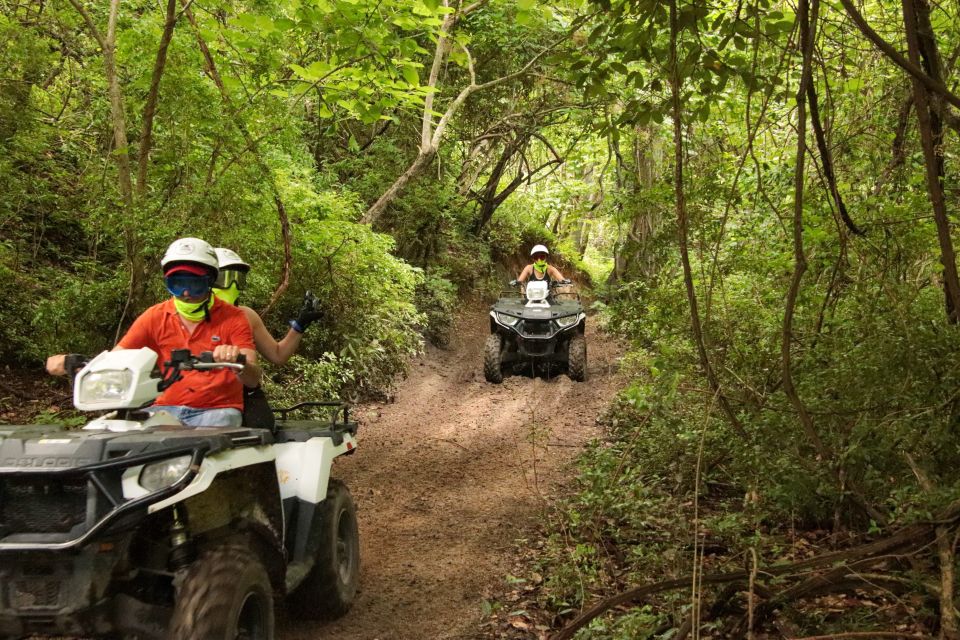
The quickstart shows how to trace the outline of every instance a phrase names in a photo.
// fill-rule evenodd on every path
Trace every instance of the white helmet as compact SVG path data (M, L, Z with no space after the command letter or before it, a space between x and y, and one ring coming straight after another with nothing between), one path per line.
M214 250L218 259L218 265L220 269L234 269L246 272L250 270L250 265L244 261L237 253L230 249L221 247Z
M550 254L546 246L541 244L537 244L531 249L530 254L532 256L538 253L544 253L548 255Z
M165 274L172 267L181 264L196 264L204 266L210 270L213 277L217 275L219 268L219 261L216 253L211 245L202 239L188 237L175 240L167 249L165 254L161 260L161 266Z

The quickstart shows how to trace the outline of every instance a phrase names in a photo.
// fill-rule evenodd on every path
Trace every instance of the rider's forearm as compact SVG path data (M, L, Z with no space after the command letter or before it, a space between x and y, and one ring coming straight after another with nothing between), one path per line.
M275 352L276 359L270 361L275 364L282 365L286 363L298 349L302 339L303 334L291 328L283 339L277 344L277 348Z
M65 364L66 354L57 354L47 358L46 367L48 374L58 376L63 376L67 374Z
M284 365L298 349L303 335L291 328L285 337L278 342L269 335L262 337L258 335L256 341L257 351L269 362L276 365Z

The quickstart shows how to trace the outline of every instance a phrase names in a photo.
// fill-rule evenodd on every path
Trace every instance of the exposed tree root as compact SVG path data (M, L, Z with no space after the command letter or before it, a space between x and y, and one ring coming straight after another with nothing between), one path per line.
M777 610L790 603L827 594L856 590L876 590L899 593L920 587L929 597L940 598L936 588L917 584L893 573L901 560L934 549L938 536L942 537L945 530L956 533L960 516L960 501L950 504L935 521L907 525L884 538L855 547L791 563L779 564L759 569L753 588L755 597L763 600L753 608L752 621L754 630L770 619ZM672 580L634 587L598 602L571 621L554 636L552 640L567 640L593 620L613 608L623 605L636 605L653 595L689 587L693 576L688 575ZM697 576L703 585L729 585L719 595L709 609L706 619L739 616L730 629L731 637L745 637L752 618L738 606L733 605L736 595L749 585L750 571L734 572ZM872 632L871 637L918 637L910 634L882 635L888 632ZM687 636L691 630L689 624L682 624L678 638ZM778 589L762 582L778 576ZM846 635L842 637L868 637Z

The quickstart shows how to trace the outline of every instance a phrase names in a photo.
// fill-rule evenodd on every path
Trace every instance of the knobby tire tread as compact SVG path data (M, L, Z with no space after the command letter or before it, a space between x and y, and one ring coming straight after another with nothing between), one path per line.
M568 375L574 381L582 382L586 380L587 360L586 343L584 335L577 335L570 339L569 346Z
M484 373L485 379L489 382L497 384L503 382L503 374L501 360L502 338L499 334L495 334L488 335L484 348Z
M168 636L169 640L233 640L231 628L235 623L233 610L237 605L237 593L244 592L239 597L241 603L250 589L262 590L267 599L265 615L268 638L273 638L274 623L271 582L260 559L248 549L238 544L231 544L206 551L188 567L178 592Z

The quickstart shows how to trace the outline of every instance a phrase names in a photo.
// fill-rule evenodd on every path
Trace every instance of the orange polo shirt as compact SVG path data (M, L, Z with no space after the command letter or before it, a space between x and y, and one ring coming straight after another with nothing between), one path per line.
M215 300L210 311L210 320L201 322L190 335L181 322L171 298L148 309L138 317L118 344L120 348L133 349L147 347L158 353L158 366L170 360L172 350L187 349L194 355L209 351L220 345L231 345L244 349L255 349L252 330L241 308ZM230 408L243 409L243 386L232 369L216 369L207 371L187 371L155 401L157 405L185 406L198 409L217 408Z

